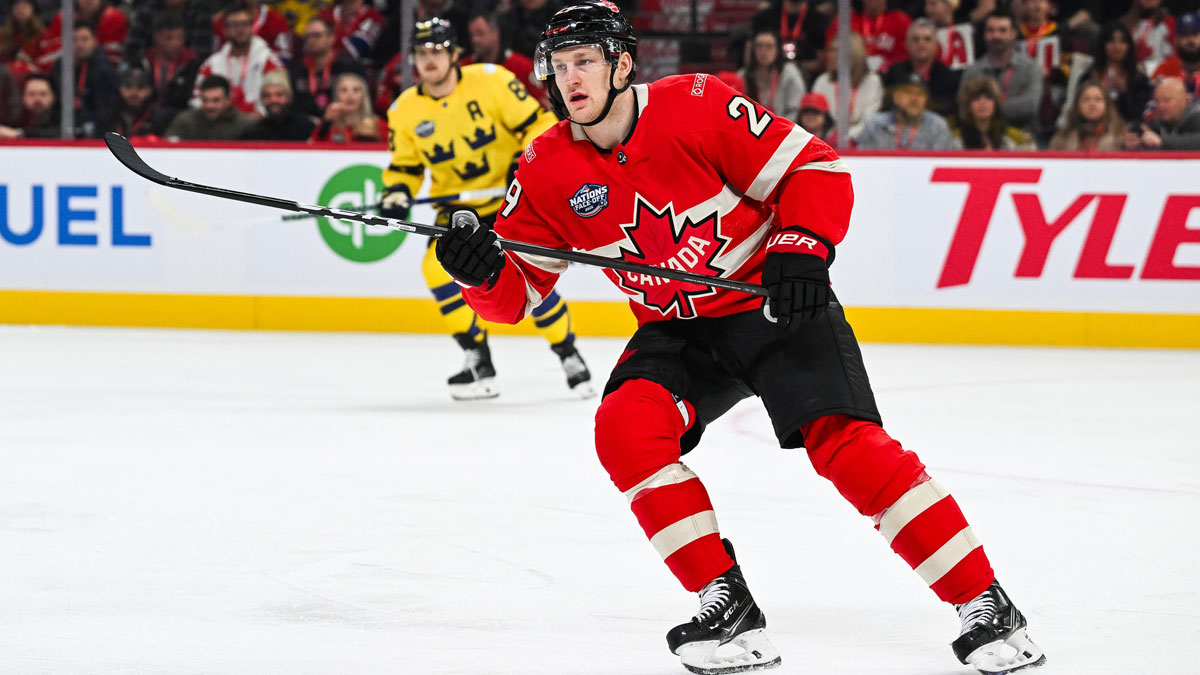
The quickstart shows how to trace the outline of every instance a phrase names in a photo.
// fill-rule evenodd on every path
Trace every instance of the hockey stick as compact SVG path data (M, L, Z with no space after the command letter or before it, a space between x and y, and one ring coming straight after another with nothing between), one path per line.
M461 192L456 194L434 197L415 199L410 202L410 206L471 201L482 199L491 199L504 196L507 192L507 188L495 188ZM305 213L301 214L282 215L280 220L285 222L298 220L311 219L320 216ZM349 207L347 210L359 212L375 212L379 210L379 204L365 205Z
M127 168L146 179L163 186L267 207L383 227L435 238L441 237L446 230L442 227L343 210L193 183L170 177L149 166L138 154L126 138L114 132L106 132L105 141L112 154ZM650 276L692 283L765 297L767 292L765 287L751 283L706 276L674 269L637 263L570 250L561 250L502 238L498 240L504 250Z

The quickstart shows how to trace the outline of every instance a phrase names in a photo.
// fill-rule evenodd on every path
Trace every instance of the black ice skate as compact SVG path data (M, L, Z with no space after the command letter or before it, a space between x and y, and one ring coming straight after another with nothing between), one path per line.
M667 635L668 647L680 658L686 670L703 675L720 675L777 667L781 662L781 658L765 632L765 616L753 599L739 566L735 564L732 568L709 583L700 592L701 609L689 622L675 627ZM742 652L729 655L717 655L718 648L729 643L741 648ZM728 540L723 541L732 558L733 550Z
M450 377L448 381L451 397L456 400L472 400L498 397L499 393L495 380L495 374L486 337L478 343L469 334L459 333L453 336L464 351L465 359L463 370Z
M976 598L956 607L962 623L960 636L952 643L953 650L960 662L971 666L988 675L1003 675L1020 669L1042 665L1046 660L1044 653L1029 637L1026 628L1027 622L997 582L993 581L989 588Z
M565 340L562 342L551 345L551 349L560 359L567 378L568 387L580 397L585 399L594 396L595 392L591 384L591 374L581 355L574 345L574 340Z

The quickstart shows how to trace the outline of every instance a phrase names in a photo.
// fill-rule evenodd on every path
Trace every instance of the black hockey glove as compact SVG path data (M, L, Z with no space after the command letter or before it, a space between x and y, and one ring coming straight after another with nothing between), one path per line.
M452 212L446 234L437 239L435 247L436 257L448 273L463 285L475 287L494 282L507 262L495 233L489 225L481 224L473 211L464 209Z
M397 184L386 189L379 205L380 215L386 218L402 220L409 220L411 208L411 198L407 187Z
M801 253L768 253L764 264L762 280L768 291L767 299L769 314L792 330L797 330L802 322L815 319L822 316L829 304L830 280L825 260L817 256Z

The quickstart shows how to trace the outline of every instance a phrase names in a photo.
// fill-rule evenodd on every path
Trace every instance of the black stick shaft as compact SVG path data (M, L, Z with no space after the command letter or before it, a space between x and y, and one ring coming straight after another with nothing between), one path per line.
M125 166L138 175L163 186L261 206L389 228L436 238L441 236L445 230L436 226L315 205L304 204L289 200L197 184L170 177L149 166L138 154L126 138L114 132L108 132L105 136L106 144L114 156ZM509 251L645 275L692 283L766 297L766 288L756 284L708 276L569 250L561 250L513 240L499 239L502 248Z

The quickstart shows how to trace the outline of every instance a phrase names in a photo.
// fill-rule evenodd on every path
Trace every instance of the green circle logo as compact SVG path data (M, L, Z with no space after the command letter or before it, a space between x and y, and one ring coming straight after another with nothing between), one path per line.
M318 229L326 244L339 256L353 262L364 263L376 262L385 258L397 250L406 237L404 232L377 226L368 226L358 222L323 218L317 218ZM319 194L318 203L333 208L356 210L365 206L373 207L378 203L383 191L380 167L371 165L353 165L340 170L329 179Z

